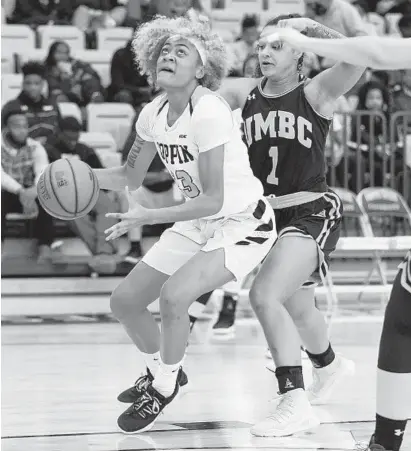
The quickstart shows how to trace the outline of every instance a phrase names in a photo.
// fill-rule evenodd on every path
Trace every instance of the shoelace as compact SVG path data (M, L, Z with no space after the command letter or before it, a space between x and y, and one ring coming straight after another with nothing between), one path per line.
M139 413L140 410L149 403L153 401L153 397L148 392L144 392L138 399L138 400L133 403L132 408L132 409L135 413Z
M273 420L277 422L282 422L280 421L286 420L292 416L293 412L294 403L292 397L288 394L283 395L281 400L273 412L269 414L268 418Z
M141 391L145 390L148 386L150 382L149 376L145 374L143 375L137 379L134 385L134 386L137 391Z

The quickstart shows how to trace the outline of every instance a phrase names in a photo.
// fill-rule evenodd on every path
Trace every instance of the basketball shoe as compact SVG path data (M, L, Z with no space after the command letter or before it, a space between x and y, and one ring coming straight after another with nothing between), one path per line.
M177 381L175 387L173 394L167 398L160 393L150 384L142 395L125 411L118 417L118 425L121 430L126 433L141 433L150 430L159 416L167 405L170 404L177 395L179 391L180 386Z
M273 402L273 409L269 414L266 419L258 423L251 428L251 433L256 436L269 437L278 437L287 436L313 428L317 427L320 423L313 410L303 389L294 389L280 396L279 402Z
M334 361L327 366L322 368L317 368L313 367L312 370L313 381L311 385L307 390L307 395L309 400L312 405L318 405L326 403L331 395L338 385L340 383L348 377L346 376L352 376L355 372L355 366L354 362L338 355L336 355Z
M223 304L222 308L219 315L217 322L214 324L212 329L214 337L219 338L225 338L233 336L235 332L235 316L236 312L237 302L231 295L224 295Z
M117 396L118 401L125 403L133 403L144 394L148 387L154 379L153 375L147 367L147 373L140 376L136 381L134 385L121 393ZM187 385L188 379L186 374L181 367L177 377L177 381L180 387Z
M382 445L376 444L374 439L374 435L373 435L370 440L369 444L363 442L359 443L356 444L356 446L355 451L390 451L385 449Z

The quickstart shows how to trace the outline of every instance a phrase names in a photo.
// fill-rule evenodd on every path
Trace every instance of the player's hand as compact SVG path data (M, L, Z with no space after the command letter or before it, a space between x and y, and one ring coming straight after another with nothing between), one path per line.
M277 41L281 41L285 42L295 48L300 49L308 38L295 29L291 28L278 28L275 33L271 34L268 38L269 42Z
M133 228L149 223L149 210L138 203L134 198L128 187L126 187L126 194L129 205L129 210L125 213L107 213L105 217L120 219L120 222L119 222L105 231L107 241L113 240L123 235Z
M307 18L292 18L290 19L286 19L280 20L276 26L278 28L292 28L300 32L305 31L312 26L312 25L315 21L311 19Z
M38 210L37 205L35 201L37 197L37 191L36 187L30 187L32 188L23 189L19 194L19 199L25 213L28 214L38 213Z

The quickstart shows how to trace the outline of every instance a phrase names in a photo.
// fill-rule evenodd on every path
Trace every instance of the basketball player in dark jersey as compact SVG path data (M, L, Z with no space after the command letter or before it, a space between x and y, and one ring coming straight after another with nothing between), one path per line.
M325 278L330 253L334 250L339 236L342 208L340 199L326 186L324 148L332 117L335 100L354 86L364 72L364 68L340 63L316 76L313 80L303 80L300 74L304 55L282 42L268 42L268 38L280 26L291 26L323 38L342 38L340 34L311 20L294 16L279 16L267 24L261 33L258 49L259 61L263 77L257 80L239 79L223 87L222 94L234 109L241 108L252 171L263 183L265 196L269 199L275 211L278 239L263 264L250 291L251 303L262 326L273 357L281 397L273 412L263 421L254 426L251 431L256 436L287 436L319 425L310 403L324 402L337 382L353 372L353 363L334 354L329 342L326 323L322 315L315 307L313 281L320 275ZM313 385L305 393L301 364L300 341L301 339L313 364Z
M403 440L407 419L411 418L411 249L404 261L399 267L399 271L395 279L389 301L386 309L379 349L377 376L377 406L375 430L369 445L369 451L399 451ZM401 69L411 69L411 39L397 38L362 37L343 39L337 41L313 39L305 36L290 28L278 29L274 40L281 39L299 50L310 51L322 56L355 64L363 61L371 68L388 70Z

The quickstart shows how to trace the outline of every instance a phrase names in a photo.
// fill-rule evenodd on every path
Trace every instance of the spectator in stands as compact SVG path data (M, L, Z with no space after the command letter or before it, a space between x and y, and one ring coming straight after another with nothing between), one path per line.
M78 3L79 5L75 11L73 17L73 25L85 32L94 31L100 28L111 28L122 25L126 18L127 10L125 6L127 0L80 0Z
M8 23L22 24L26 24L34 26L49 24L67 25L71 24L72 17L74 11L73 6L74 2L70 0L16 0L15 9Z
M140 74L136 67L132 49L132 40L130 40L125 47L117 50L114 54L111 63L111 84L108 90L109 99L115 102L122 102L132 104L136 109L141 108L143 104L150 102L152 97L152 89L149 85L146 77Z
M370 11L369 6L366 0L355 0L351 3L358 11L364 23L364 29L368 35L381 35L385 34L385 26L384 19L380 16L375 15L370 15ZM377 26L377 19L378 21L378 29Z
M411 14L409 14L401 17L398 22L398 27L401 34L404 38L411 38Z
M407 112L411 111L411 70L404 70L400 72L400 81L399 85L395 87L394 92L394 100L393 111L395 112L402 111ZM405 117L405 122L406 126L405 130L400 131L406 135L411 135L411 118L409 115Z
M241 76L245 60L246 60L249 55L255 53L255 45L259 35L258 27L259 23L257 15L245 15L242 20L241 26L242 32L239 40L230 45L230 51L232 59L231 71L231 75L237 76Z
M5 104L2 110L2 114L7 116L9 111L18 108L25 112L28 121L29 131L29 137L38 141L44 144L48 136L57 133L59 125L60 116L58 108L55 102L48 100L43 94L46 82L45 79L45 68L42 63L34 62L29 62L22 67L23 79L22 91L16 99L12 100Z
M260 74L259 63L258 54L254 53L249 55L248 56L244 62L243 66L242 73L245 78L256 78L261 75Z
M389 148L390 136L390 107L392 103L388 89L383 85L375 81L371 81L364 84L359 91L359 101L357 111L367 111L374 114L370 116L365 114L355 117L352 122L352 131L351 138L353 149L355 153L352 157L351 165L358 170L358 163L360 162L362 166L360 172L367 175L364 181L364 185L372 184L379 186L385 185L383 165L387 165L391 155L391 151L395 151L395 156L394 161L397 168L402 168L402 153ZM353 185L355 192L362 187L357 185L357 180L352 180ZM372 175L371 164L374 168L374 180L366 179ZM360 148L361 154L361 159L357 158L356 154ZM397 133L392 137L395 143L398 139Z
M117 250L112 242L106 241L104 231L112 226L117 221L110 218L106 218L106 213L119 210L116 200L111 196L116 193L111 193L101 190L96 204L89 214L81 218L68 222L74 231L83 241L87 245L93 256L89 264L92 269L98 273L113 273L116 268L116 258ZM83 161L93 168L103 168L102 164L99 158L93 149L79 142L81 126L75 117L64 117L61 122L61 134L50 136L45 145L50 162L63 158L71 159L76 158Z
M46 77L48 82L50 97L58 102L72 102L76 103L80 106L85 106L90 103L104 102L104 97L100 77L88 63L70 57L70 48L67 43L60 41L56 41L50 47L48 55L45 61L46 73Z
M324 25L341 33L347 37L351 37L365 35L367 34L365 24L357 10L353 5L345 0L305 0L306 10L306 14L307 16ZM328 59L322 59L321 66L325 68L332 66L335 62Z
M38 241L38 261L44 261L52 258L52 244L54 236L54 231L52 219L44 210L38 202L36 184L42 172L48 164L47 154L43 146L38 142L28 137L28 121L25 111L17 106L13 109L8 109L7 115L3 115L2 122L3 127L1 149L1 188L2 192L1 203L1 235L2 243L4 242L6 227L6 215L11 212L31 214L36 215L34 234Z

